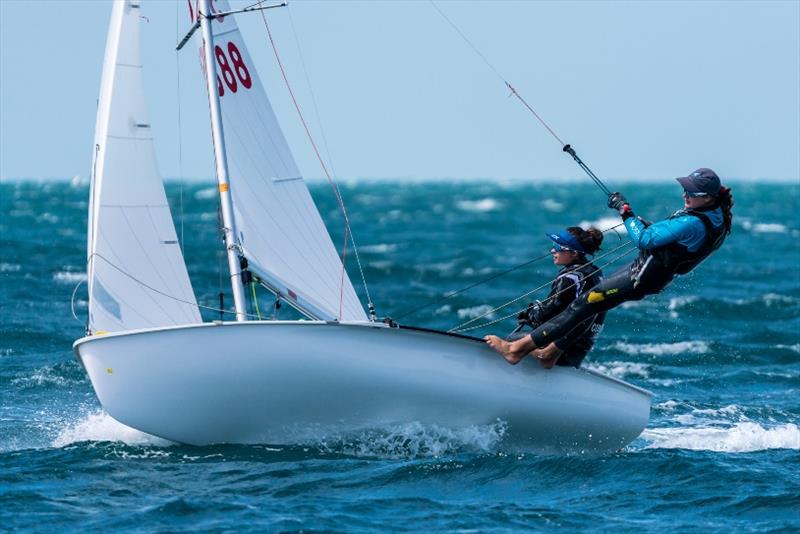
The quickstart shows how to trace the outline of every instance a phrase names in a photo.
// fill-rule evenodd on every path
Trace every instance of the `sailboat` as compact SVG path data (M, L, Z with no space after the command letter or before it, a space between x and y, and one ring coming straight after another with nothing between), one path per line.
M74 354L85 369L103 408L116 420L135 429L176 442L194 445L237 443L295 444L326 432L343 433L412 422L449 428L505 423L505 439L517 449L615 451L637 438L648 422L652 395L646 390L590 370L559 367L546 371L530 360L511 367L479 338L383 322L367 315L347 275L282 132L227 2L202 0L192 4L193 30L200 30L200 47L210 111L213 145L236 320L203 322L187 271L156 162L152 132L144 98L139 44L140 0L115 0L109 27L96 123L88 228L88 334L74 343ZM251 276L306 317L302 320L253 320L247 313L243 280Z

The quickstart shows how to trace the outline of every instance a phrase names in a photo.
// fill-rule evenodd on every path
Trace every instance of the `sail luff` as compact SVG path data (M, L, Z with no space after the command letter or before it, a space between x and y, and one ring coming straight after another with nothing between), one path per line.
M226 136L225 151L227 157L232 203L237 226L237 238L251 269L281 295L296 295L296 302L307 302L306 308L323 320L366 321L367 317L288 145L233 15L213 19L210 25L215 41L214 58L208 58L210 51L204 51L205 63L214 66L222 122ZM213 6L215 13L228 11L226 0L217 0Z
M204 70L208 100L217 179L223 223L223 232L237 322L247 320L245 295L242 280L241 265L239 257L241 247L238 240L238 235L230 190L224 129L221 117L219 97L217 91L215 61L212 52L215 48L211 23L213 19L208 17L211 13L209 0L200 0L198 11L203 39L202 45L206 66Z
M87 243L87 267L89 298L89 331L121 331L147 327L199 323L201 319L177 237L157 163L145 100L139 46L139 3L129 0L116 0L112 8L96 120Z

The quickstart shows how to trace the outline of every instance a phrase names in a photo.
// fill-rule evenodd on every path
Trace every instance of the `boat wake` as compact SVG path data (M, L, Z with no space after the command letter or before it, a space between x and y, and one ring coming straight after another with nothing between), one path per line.
M359 457L399 459L440 456L458 453L483 453L492 451L497 449L507 432L507 424L503 421L499 420L489 425L475 425L458 429L454 429L416 422L392 425L327 436L308 444L324 452L342 454Z
M129 445L143 446L142 445L165 447L172 444L172 442L134 429L120 423L103 411L98 411L86 415L77 421L68 422L59 432L52 442L52 447L61 448L75 443L86 442L119 442Z

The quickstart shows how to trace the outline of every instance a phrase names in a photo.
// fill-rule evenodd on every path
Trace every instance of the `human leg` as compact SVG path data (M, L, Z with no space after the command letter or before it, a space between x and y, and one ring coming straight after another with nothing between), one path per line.
M595 314L609 310L626 301L642 299L645 294L641 291L635 288L627 267L618 271L575 299L569 307L562 312L536 328L530 335L536 347L545 347L551 342L559 339L566 335L582 322L586 320Z

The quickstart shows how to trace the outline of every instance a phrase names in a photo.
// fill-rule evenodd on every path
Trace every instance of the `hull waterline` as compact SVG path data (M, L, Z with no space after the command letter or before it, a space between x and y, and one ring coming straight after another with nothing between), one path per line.
M329 431L343 432L412 421L452 428L506 422L506 439L525 450L617 450L637 437L648 423L651 394L630 384L589 371L566 368L543 370L531 358L511 367L480 340L415 329L394 328L368 323L344 324L317 322L212 323L85 337L74 343L75 356L83 363L103 408L117 420L136 429L174 441L197 445L217 443L299 443Z

